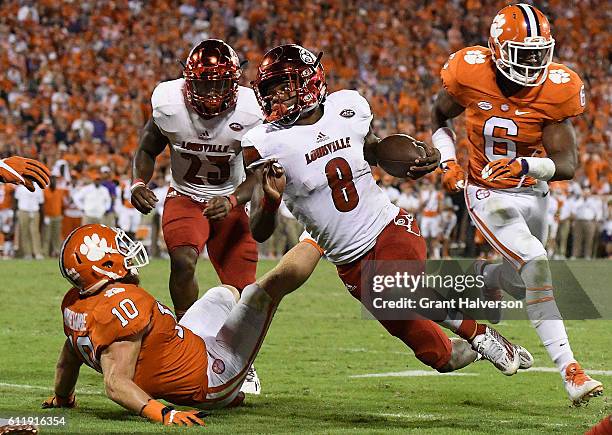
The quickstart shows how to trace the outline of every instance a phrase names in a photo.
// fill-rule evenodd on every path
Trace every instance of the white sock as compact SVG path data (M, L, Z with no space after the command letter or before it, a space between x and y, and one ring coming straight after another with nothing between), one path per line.
M551 274L546 257L539 257L526 263L520 273L526 287L526 294L527 314L540 339L563 378L566 366L575 360L569 342L562 318L554 299Z

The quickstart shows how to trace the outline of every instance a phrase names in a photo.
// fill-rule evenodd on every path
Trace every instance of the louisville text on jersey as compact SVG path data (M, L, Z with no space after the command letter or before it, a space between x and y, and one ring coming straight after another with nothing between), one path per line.
M309 164L318 159L327 155L346 148L350 147L350 137L346 137L346 138L333 141L316 148L308 153L305 153L306 163Z

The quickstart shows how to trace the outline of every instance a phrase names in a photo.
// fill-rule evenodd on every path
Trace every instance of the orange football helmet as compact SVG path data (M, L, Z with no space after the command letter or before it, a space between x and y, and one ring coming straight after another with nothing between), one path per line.
M124 231L99 224L92 224L82 226L74 230L66 239L63 244L60 255L60 268L63 276L75 287L79 289L81 295L93 294L106 284L123 278L130 274L138 274L137 269L148 264L148 255L142 243L133 241Z
M508 6L500 10L494 19L490 28L489 47L492 53L492 57L499 71L508 79L523 86L540 86L547 77L547 69L552 61L555 42L551 35L550 24L545 15L536 8L530 5L522 3Z

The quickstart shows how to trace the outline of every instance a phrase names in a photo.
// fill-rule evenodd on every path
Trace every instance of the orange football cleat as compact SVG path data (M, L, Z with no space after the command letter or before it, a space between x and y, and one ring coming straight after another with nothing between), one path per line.
M585 373L581 366L576 362L568 364L565 370L565 387L570 399L575 406L580 406L580 405L588 402L590 398L599 396L603 394L603 387L602 383L593 379Z

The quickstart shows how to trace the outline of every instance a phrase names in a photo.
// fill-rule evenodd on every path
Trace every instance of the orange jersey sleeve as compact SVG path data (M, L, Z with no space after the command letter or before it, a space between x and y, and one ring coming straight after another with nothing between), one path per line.
M535 104L546 116L549 121L556 122L582 114L586 107L586 97L584 84L578 75L564 64L552 63L549 67L548 72L548 76L543 86L542 92Z
M483 72L489 72L490 67L487 63L488 48L479 46L475 46L462 49L450 55L447 61L442 68L441 72L441 76L444 87L457 103L464 107L469 106L472 101L477 98L480 88L478 78Z

